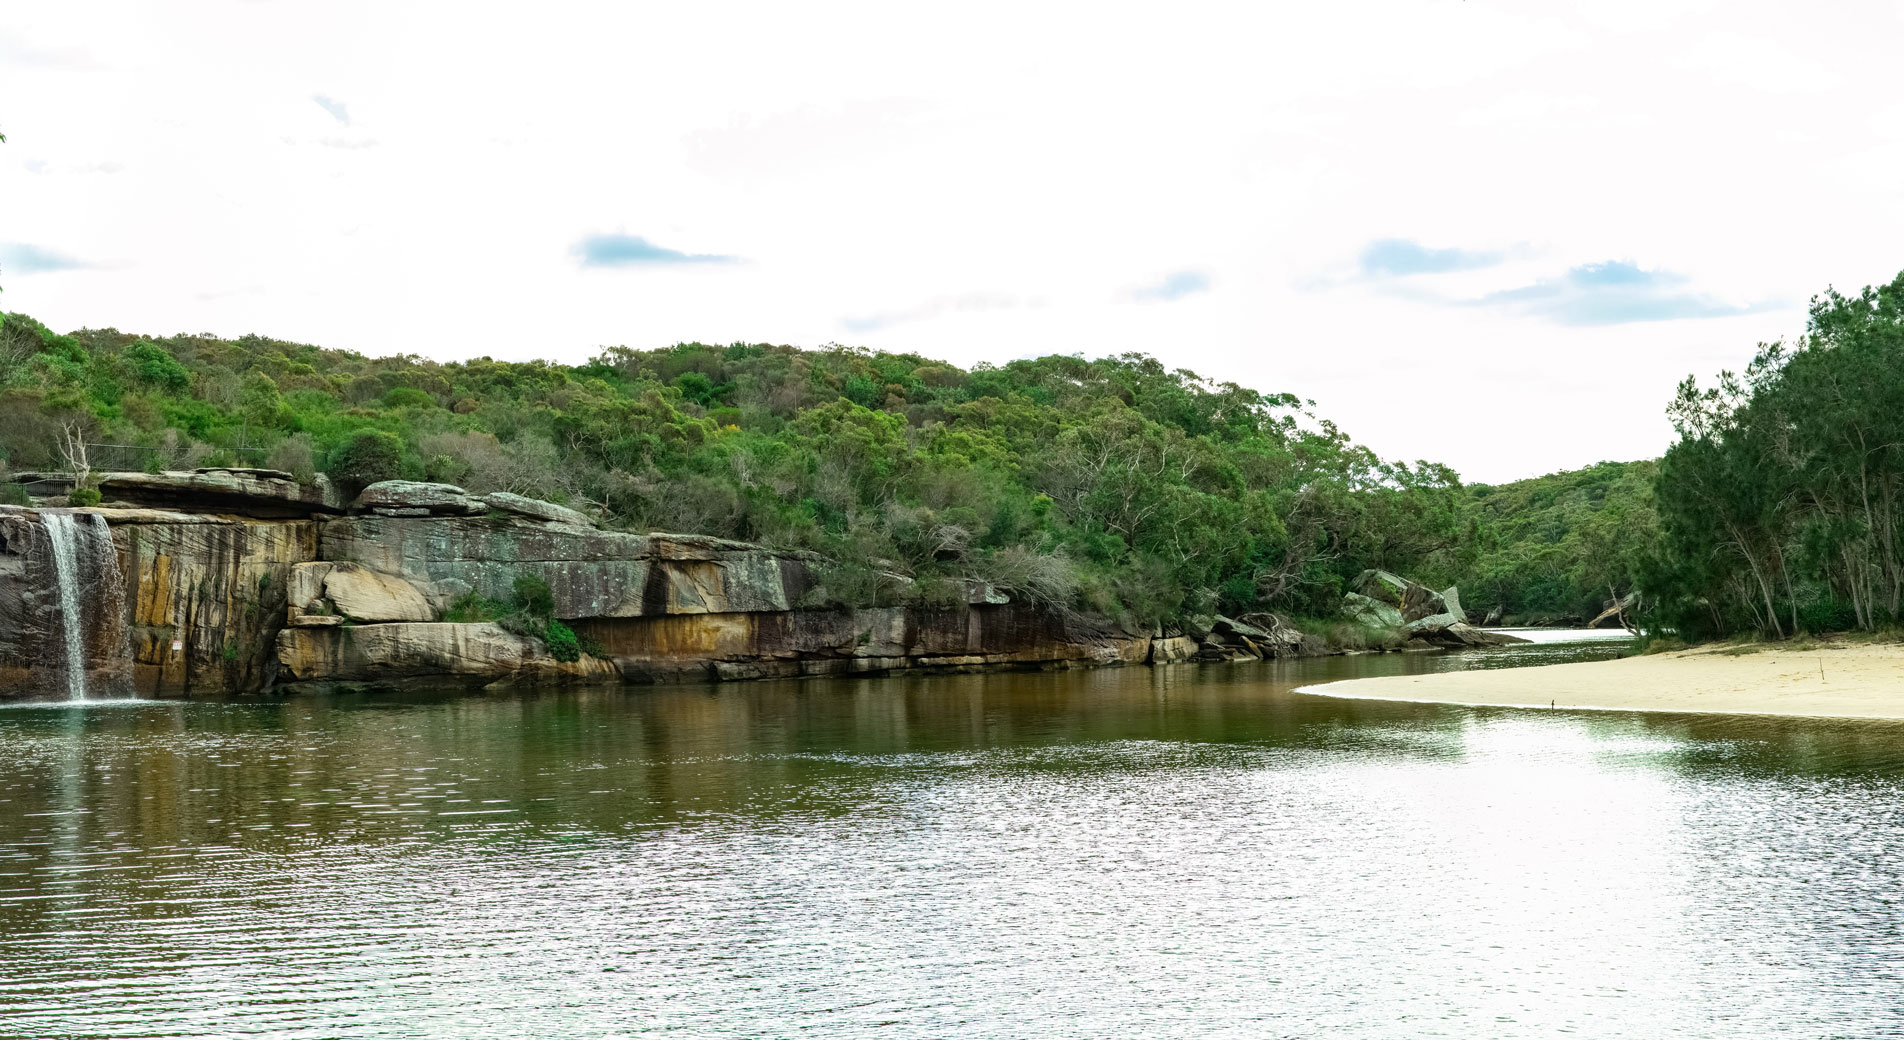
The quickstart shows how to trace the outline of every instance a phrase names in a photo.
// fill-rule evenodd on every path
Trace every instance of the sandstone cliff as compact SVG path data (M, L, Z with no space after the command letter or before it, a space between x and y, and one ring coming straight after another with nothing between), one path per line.
M443 681L486 687L577 682L639 683L827 674L1250 659L1316 652L1314 644L1270 615L1217 619L1194 633L1128 632L1107 621L1016 603L993 588L975 584L962 606L846 609L813 602L816 559L806 554L699 536L602 531L576 510L504 494L476 496L452 486L395 481L372 486L346 507L327 486L304 485L271 470L209 470L192 473L105 475L106 507L85 512L104 519L124 603L111 624L89 615L84 652L102 668L128 656L132 691L144 697ZM0 680L11 690L46 689L58 675L50 634L66 622L46 611L51 580L41 515L30 509L0 509ZM507 602L525 576L547 584L554 622L571 627L589 653L559 661L543 641L492 620L445 620L453 604ZM41 484L57 492L57 478L42 474Z

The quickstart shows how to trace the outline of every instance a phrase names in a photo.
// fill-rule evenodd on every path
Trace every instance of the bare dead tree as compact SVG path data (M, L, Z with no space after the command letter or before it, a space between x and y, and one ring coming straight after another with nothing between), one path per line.
M67 424L61 428L58 449L61 458L68 470L73 473L76 488L86 486L90 478L91 470L83 428L76 422Z

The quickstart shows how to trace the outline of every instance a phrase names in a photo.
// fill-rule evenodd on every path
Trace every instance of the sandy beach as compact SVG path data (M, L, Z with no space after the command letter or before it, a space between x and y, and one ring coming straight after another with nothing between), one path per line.
M1354 679L1305 688L1299 692L1328 696L1460 704L1868 718L1904 718L1904 644L1827 646L1793 650L1772 646L1741 654L1737 649L1702 649L1614 660L1532 667Z

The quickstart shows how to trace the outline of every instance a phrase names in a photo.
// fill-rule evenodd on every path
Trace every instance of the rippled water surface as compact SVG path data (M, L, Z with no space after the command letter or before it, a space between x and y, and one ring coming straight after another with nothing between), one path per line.
M681 1036L1214 1037L1904 1037L1904 725L1465 708L1307 697L1293 687L1352 675L1613 654L1617 645L1567 645L1463 656L1394 655L1263 665L771 684L530 696L16 707L0 710L0 1037L619 1037L671 1031Z

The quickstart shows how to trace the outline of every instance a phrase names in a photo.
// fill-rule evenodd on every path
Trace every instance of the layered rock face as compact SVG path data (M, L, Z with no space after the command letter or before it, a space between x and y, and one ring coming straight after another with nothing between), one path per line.
M577 632L599 643L627 681L650 682L703 678L731 679L824 674L876 674L913 669L956 670L1043 665L1141 663L1149 659L1152 641L1148 634L1134 635L1070 623L1050 612L1016 603L933 610L899 608L730 612L689 611L650 617L593 619L577 623Z
M307 485L270 470L208 470L191 473L105 475L106 508L82 511L125 591L116 645L108 624L92 621L83 655L101 667L129 658L133 692L146 697L439 680L487 686L584 682L646 682L830 674L1273 658L1323 650L1273 614L1215 619L1190 632L1127 632L1108 622L1023 604L985 583L970 583L963 606L847 609L813 603L815 557L716 538L602 531L578 511L502 493L478 496L452 486L396 481L370 486L347 508L327 485ZM33 510L0 511L0 683L32 674L43 680L55 646L46 633L51 576L44 521ZM550 616L530 616L514 603L523 577L548 586ZM549 650L564 623L587 652L563 662ZM106 581L97 565L81 580ZM51 525L72 533L76 520Z
M256 690L269 685L276 672L275 636L283 622L286 590L293 568L316 558L318 524L312 520L265 520L153 510L101 510L112 529L127 587L135 691L142 696L185 696L193 693Z
M970 606L943 610L813 608L804 602L815 583L810 556L700 536L603 532L577 512L504 494L476 498L451 487L402 483L368 488L355 504L363 512L323 524L319 561L294 580L290 625L279 642L284 682L356 682L401 675L488 676L501 683L598 680L648 682L781 676L1148 660L1151 637L1096 629L1015 603L991 588L972 589ZM569 663L516 657L515 638L489 624L466 638L454 632L480 625L396 625L417 618L397 615L392 594L364 595L378 606L354 607L337 595L339 567L405 582L439 613L471 593L495 603L509 603L518 577L536 577L551 589L554 618L568 623L600 657Z
M533 521L518 515L420 517L365 515L342 518L324 525L322 551L325 560L358 564L378 572L399 575L429 590L439 600L473 591L495 601L509 601L516 577L526 575L545 581L555 596L555 617L564 619L649 617L662 614L782 611L793 609L813 584L807 558L722 539L606 532L572 524Z
M374 684L404 679L429 678L459 681L490 687L576 682L615 682L621 675L612 663L586 655L574 662L555 661L538 641L508 631L495 623L420 623L401 622L344 627L292 627L280 632L275 649L285 677L292 682Z
M123 578L110 531L93 514L66 510L46 513L13 507L0 507L0 694L123 696L128 678Z

